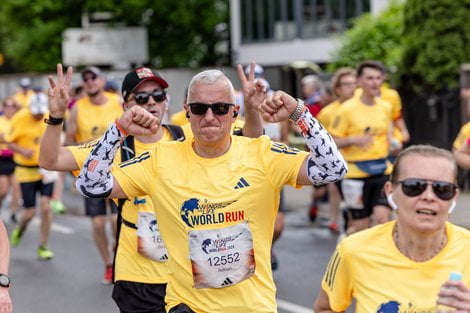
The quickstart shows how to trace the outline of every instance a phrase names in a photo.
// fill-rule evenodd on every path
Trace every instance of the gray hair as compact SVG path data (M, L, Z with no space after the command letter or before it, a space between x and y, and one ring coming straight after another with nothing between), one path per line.
M211 85L221 79L223 80L229 89L230 92L231 102L235 103L236 96L235 95L235 91L233 85L230 80L226 77L224 73L219 70L213 69L211 70L207 70L200 72L193 77L190 82L188 88L187 95L188 103L191 102L190 95L192 93L194 86L199 84L206 85Z
M322 83L318 76L312 74L310 75L304 76L301 80L301 82L302 86L309 85L313 86L315 89L315 90L319 91L321 89L322 85Z

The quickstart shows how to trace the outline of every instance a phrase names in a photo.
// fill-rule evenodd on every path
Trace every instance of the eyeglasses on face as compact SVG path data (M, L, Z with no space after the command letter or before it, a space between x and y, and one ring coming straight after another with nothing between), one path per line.
M86 82L89 80L93 80L94 81L97 77L97 75L92 73L89 74L91 75L86 75L83 77L83 81Z
M434 193L439 199L446 201L452 199L455 195L458 187L454 184L450 182L429 180L424 179L412 178L408 178L397 182L401 184L402 193L409 197L415 197L420 195L427 189L427 185L431 185Z
M209 108L212 110L213 114L218 115L224 115L228 113L230 106L234 106L234 103L218 102L210 104L208 104L199 102L196 102L192 103L188 103L191 113L195 115L205 115Z
M166 94L165 90L158 89L151 92L141 92L134 94L130 95L133 97L130 100L134 99L137 104L142 105L147 104L151 96L155 102L162 102L166 100Z

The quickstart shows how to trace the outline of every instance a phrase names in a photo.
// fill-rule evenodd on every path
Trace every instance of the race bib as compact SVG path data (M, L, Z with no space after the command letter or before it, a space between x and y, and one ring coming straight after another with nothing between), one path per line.
M235 225L219 229L201 230L193 230L189 232L190 257L192 265L194 284L196 288L221 288L231 286L251 277L254 273L256 268L252 236L248 223L245 221Z
M350 209L362 209L364 205L363 204L363 195L364 181L361 180L345 179L341 182L342 193L343 191L343 197L346 204Z
M155 261L166 262L168 259L168 253L160 234L158 226L156 219L155 214L151 212L139 212L138 215L137 233L138 243L137 245L138 253L150 259Z

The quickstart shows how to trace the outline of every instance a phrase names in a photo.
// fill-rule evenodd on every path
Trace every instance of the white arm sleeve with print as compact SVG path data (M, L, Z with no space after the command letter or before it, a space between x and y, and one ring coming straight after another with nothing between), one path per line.
M308 109L306 107L296 123L301 129L305 144L309 147L310 153L307 160L307 176L313 185L322 185L328 183L337 181L343 178L347 172L347 165L343 157L339 151L333 139L323 126L312 116Z

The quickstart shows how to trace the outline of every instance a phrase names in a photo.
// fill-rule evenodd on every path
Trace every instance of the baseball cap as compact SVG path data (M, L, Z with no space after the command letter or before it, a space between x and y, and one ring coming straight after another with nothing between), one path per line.
M23 77L22 79L21 77L20 83L19 81L20 86L24 88L28 88L32 83L31 79L27 77Z
M91 73L97 76L103 77L103 74L101 70L97 67L93 66L88 66L90 67L86 67L81 73L82 77L82 80L87 73Z
M126 74L122 84L122 95L124 100L127 101L127 98L138 86L147 81L154 81L160 84L164 89L168 88L168 84L159 74L159 73L148 68L144 67L140 67Z
M29 107L30 111L33 115L43 114L47 112L48 108L48 100L47 96L43 93L34 93L31 98L29 103Z
M255 78L259 77L264 75L264 71L263 67L258 64L255 64L254 72ZM245 67L245 75L247 75L248 76L250 72L250 64Z

